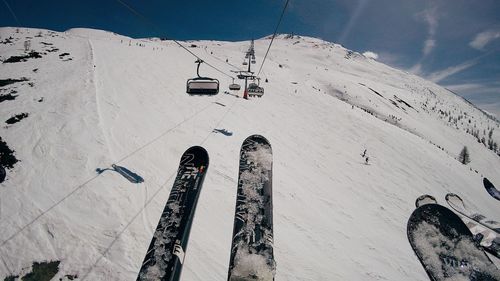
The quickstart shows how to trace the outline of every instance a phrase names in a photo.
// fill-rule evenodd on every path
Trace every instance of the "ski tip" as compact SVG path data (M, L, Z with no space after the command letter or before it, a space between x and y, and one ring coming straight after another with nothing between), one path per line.
M448 193L447 195L446 193L445 200L448 201L452 198L450 197L454 197L463 202L463 199L462 201L461 197L454 193Z
M264 136L257 134L255 134L248 137L244 140L244 144L246 142L253 141L261 143L265 143L269 145L270 147L270 143Z
M426 194L425 194L418 197L415 202L415 207L417 208L423 205L428 204L437 204L437 201L434 196Z
M493 185L485 176L483 179L483 183L486 188L493 186Z
M203 147L199 146L193 146L189 148L185 151L188 152L200 152L205 154L209 154L208 153Z
M437 204L426 204L421 206L414 210L409 219L407 225L407 234L409 238L417 226L420 222L424 221L428 223L439 227L443 231L449 231L449 229L457 229L459 233L466 234L472 236L469 230L460 218L454 212L447 208L441 205Z
M205 163L205 166L208 166L209 161L209 157L208 153L206 149L200 146L193 146L189 148L183 153L183 155L182 160L184 157L184 155L189 155L187 154L195 155L193 156L199 160L196 162L199 162Z

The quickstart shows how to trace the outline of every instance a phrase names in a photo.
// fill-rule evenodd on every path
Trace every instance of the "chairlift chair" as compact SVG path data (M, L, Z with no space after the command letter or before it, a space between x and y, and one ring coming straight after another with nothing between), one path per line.
M255 89L259 86L255 83L250 83L248 86L248 90L253 89Z
M260 86L260 78L256 77L255 79L257 79L259 83L259 84L253 83L253 82L249 84L248 88L248 92L249 96L255 96L262 97L264 93L264 88Z
M243 65L247 65L249 64L245 61L241 64Z
M249 86L248 91L248 95L251 96L256 96L260 97L263 96L264 92L264 88L259 86L258 86L251 88Z
M234 83L234 77L233 80L232 84L229 85L229 89L232 90L233 90L237 91L241 89L241 86L238 84Z
M206 77L201 77L199 74L199 67L203 61L199 59L194 63L198 63L197 69L197 73L198 77L187 80L186 87L186 91L188 94L207 95L214 95L218 94L219 90L219 82L217 79Z

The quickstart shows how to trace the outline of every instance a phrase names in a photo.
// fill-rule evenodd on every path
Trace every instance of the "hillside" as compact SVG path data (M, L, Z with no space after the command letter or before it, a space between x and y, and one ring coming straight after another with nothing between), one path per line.
M482 185L482 177L488 177L496 186L500 186L500 151L492 144L500 142L500 123L455 94L431 82L385 65L336 44L309 37L280 35L275 41L262 74L263 97L247 100L223 93L231 82L230 78L202 64L200 74L221 80L221 92L213 97L190 96L185 93L186 80L196 75L195 58L172 42L153 39L134 39L108 32L88 29L73 29L66 32L20 28L0 28L0 80L5 81L1 88L0 116L2 121L17 116L19 121L0 127L0 136L19 161L6 169L7 175L0 187L0 281L9 276L22 276L31 271L33 262L60 261L55 280L135 280L151 238L171 188L181 154L191 145L201 145L209 152L210 163L192 228L181 280L224 280L227 276L236 192L239 148L243 140L251 134L263 134L273 146L274 247L277 265L276 280L426 280L427 276L406 238L406 224L417 196L431 193L445 206L444 197L449 191L460 195L471 209L499 222L499 202L489 196ZM191 41L184 44L206 61L227 73L240 66L250 42ZM95 169L110 169L112 164L125 167L145 180L136 185L112 170L97 173ZM269 43L269 37L254 41L258 67ZM466 166L456 158L465 145L473 160ZM369 159L368 166L360 155L365 149ZM213 129L225 129L233 135L220 134ZM19 62L5 62L16 55Z

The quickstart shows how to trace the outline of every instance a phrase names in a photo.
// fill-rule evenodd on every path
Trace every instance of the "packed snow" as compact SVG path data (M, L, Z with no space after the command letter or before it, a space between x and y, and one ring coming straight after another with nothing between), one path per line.
M468 202L468 208L500 222L499 202L488 194L482 184L483 176L500 187L498 145L500 138L500 123L453 93L429 81L390 67L336 44L304 36L279 35L275 40L261 74L265 94L260 98L242 99L242 90L224 94L232 79L202 64L199 74L220 79L222 91L214 97L186 95L186 80L196 76L195 58L172 42L155 39L135 39L103 31L84 29L55 32L47 30L5 27L0 29L0 80L17 79L21 81L0 87L0 115L3 121L22 113L29 114L23 119L0 127L0 135L19 161L6 170L6 178L0 185L0 278L27 274L34 262L60 261L59 270L52 280L64 280L76 275L78 280L135 280L172 187L181 154L190 146L201 145L209 152L211 162L198 203L184 262L181 280L223 280L227 278L237 185L239 149L244 139L253 133L265 136L273 146L274 255L276 262L276 280L424 280L428 278L406 237L406 225L417 198L423 194L433 195L441 205L447 193L453 192ZM206 61L227 73L241 65L250 42L190 41L183 44ZM140 176L145 181L135 184L116 172L96 173L96 169L108 169L114 163ZM269 36L255 41L256 67L260 65L270 40ZM469 150L471 162L464 166L456 159L465 145ZM10 57L25 56L24 61L5 63ZM231 131L232 135L216 133L214 129Z

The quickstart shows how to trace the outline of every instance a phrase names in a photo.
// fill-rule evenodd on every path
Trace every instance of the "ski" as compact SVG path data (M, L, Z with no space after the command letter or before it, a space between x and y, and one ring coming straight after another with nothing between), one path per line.
M273 223L272 200L272 151L270 143L261 135L253 135L244 140L240 151L239 176L234 221L228 277L229 281L246 280L254 280L267 281L274 280L275 270L275 263L273 253Z
M472 234L467 227L457 215L447 208L437 204L425 204L415 210L411 215L408 221L407 228L407 235L411 246L430 279L434 281L447 280L500 280L500 273L482 249L473 238Z
M423 205L428 204L437 204L437 200L433 196L425 194L420 196L416 199L415 204L416 208L417 208Z
M483 184L488 193L494 198L498 200L500 200L500 191L496 189L494 185L485 177L483 180Z
M191 226L195 212L195 210L209 162L208 154L204 148L197 146L193 146L184 152L182 156L174 183L167 202L159 220L158 225L151 241L137 278L138 281L155 280L170 281L179 280L180 277Z
M457 195L453 193L448 193L445 198L449 206L455 211L459 214L463 216L468 221L464 221L471 232L474 236L478 236L480 239L481 245L484 249L484 250L493 255L500 258L500 223L491 220L487 220L483 215L471 213L465 206L465 204L461 198Z
M486 217L482 215L477 213L473 213L466 208L465 204L461 198L461 197L456 194L452 193L448 193L445 197L446 201L451 208L460 214L469 219L474 221L483 226L490 229L500 235L500 224L499 222L487 219Z
M475 221L470 220L464 222L474 236L476 241L478 241L485 251L491 254L500 259L500 238L497 233L492 230L481 225Z

